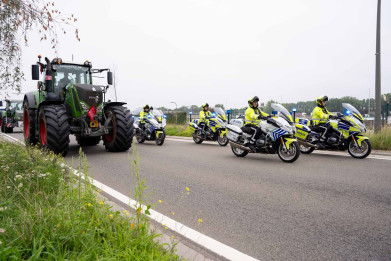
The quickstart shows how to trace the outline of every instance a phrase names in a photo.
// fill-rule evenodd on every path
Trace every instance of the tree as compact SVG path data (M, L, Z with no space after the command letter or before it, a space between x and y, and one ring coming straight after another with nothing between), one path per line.
M223 109L224 111L225 109L225 108L223 104L217 104L213 107L219 107Z
M19 40L21 35L26 46L28 42L28 37L27 33L33 29L37 29L41 37L41 41L46 40L50 41L53 49L55 49L58 43L57 32L61 31L64 35L66 32L63 25L71 25L77 21L73 14L69 16L62 14L59 10L55 8L55 3L42 0L0 0L0 90L12 89L20 92L21 88L21 83L24 78L23 73L20 68L21 62L21 44ZM76 39L80 41L78 29L75 29L75 33Z

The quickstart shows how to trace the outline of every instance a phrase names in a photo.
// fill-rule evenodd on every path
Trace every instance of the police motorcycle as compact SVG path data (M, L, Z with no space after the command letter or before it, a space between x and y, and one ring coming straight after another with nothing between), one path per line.
M166 117L161 110L155 110L151 111L147 118L144 119L145 124L143 129L141 126L141 121L140 117L136 117L133 115L139 115L143 108L139 108L132 112L134 119L135 117L134 124L134 132L136 139L138 143L142 143L147 140L148 141L155 141L156 144L160 146L163 145L166 136L165 131L166 121Z
M320 142L321 135L319 133L311 131L311 121L306 119L301 119L299 118L295 120L297 129L296 136L300 145L300 151L305 154L311 154L315 149L326 150L347 150L352 157L362 159L367 157L371 153L372 147L368 137L363 135L366 131L363 117L355 107L348 103L342 103L342 106L345 110L345 114L339 113L337 115L337 119L329 120L327 124L331 126L333 130L332 132L325 142Z
M261 130L261 134L255 144L255 149L249 147L250 138L253 135L243 132L242 128L244 125L243 119L233 119L229 125L227 125L228 132L227 136L233 153L239 157L244 157L249 153L273 154L277 153L280 159L285 162L291 163L297 160L300 154L299 146L296 139L294 138L295 128L292 117L288 111L280 104L271 104L271 106L275 112L275 116L269 118L261 121L258 126Z
M222 108L216 107L213 112L211 118L207 120L206 125L208 125L203 128L199 126L201 120L197 119L191 120L188 126L194 141L197 144L201 144L204 140L217 141L220 146L225 146L228 144L227 131L226 127L227 123L227 116Z

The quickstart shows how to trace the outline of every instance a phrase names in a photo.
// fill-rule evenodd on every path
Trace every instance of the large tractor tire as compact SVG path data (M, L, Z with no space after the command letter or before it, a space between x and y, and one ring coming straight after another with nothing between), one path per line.
M95 137L83 137L79 135L76 135L76 140L79 145L83 147L84 146L94 146L98 144L99 144L100 140L101 140L101 136Z
M65 107L64 105L47 105L41 107L39 111L38 119L39 129L39 139L40 147L51 150L55 153L65 156L68 150L70 140L69 139L69 135L70 135L68 119Z
M30 110L29 105L27 100L25 100L23 104L24 117L23 118L24 131L23 132L26 145L36 145L38 141L36 138L35 133L36 115L36 111L35 109L31 109Z
M129 110L124 107L120 106L113 106L106 109L106 117L112 119L108 126L110 129L109 133L103 136L104 145L106 150L112 152L120 152L128 150L132 144L134 132L133 119Z

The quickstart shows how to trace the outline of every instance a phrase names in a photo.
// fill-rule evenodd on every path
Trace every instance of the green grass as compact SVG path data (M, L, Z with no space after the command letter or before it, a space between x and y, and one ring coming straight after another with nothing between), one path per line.
M66 168L59 165L64 160L52 154L47 154L35 149L27 149L22 146L0 140L0 260L19 260L23 259L34 260L162 260L179 260L174 248L165 247L157 242L158 235L152 233L147 219L144 214L148 211L135 211L130 215L114 211L97 197L98 193L92 185L87 182L82 182ZM138 179L136 181L138 196L142 196L143 182ZM81 158L80 162L85 163L85 159ZM82 169L87 170L85 164Z
M172 136L176 136L191 137L191 133L188 129L188 125L167 125L165 129L166 133L166 135Z
M379 133L375 134L373 130L369 131L366 133L368 136L372 145L373 149L380 150L391 150L391 127L384 127Z

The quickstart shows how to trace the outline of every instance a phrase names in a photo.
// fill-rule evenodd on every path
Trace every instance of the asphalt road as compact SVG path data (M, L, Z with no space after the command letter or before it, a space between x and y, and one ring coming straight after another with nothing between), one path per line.
M140 158L140 172L148 187L148 201L154 204L154 209L192 228L253 257L263 260L391 260L391 156L381 156L385 159L369 159L359 160L339 155L316 154L302 155L295 163L289 164L282 162L277 155L249 155L244 158L235 157L229 146L224 148L214 144L196 144L191 141L168 138L161 148L150 142L136 145ZM117 153L106 152L102 144L97 146L84 148L94 178L126 195L134 198L129 158L133 152ZM66 158L71 162L72 157L77 158L79 148L72 135L69 153ZM22 133L10 134L22 140ZM190 194L186 194L186 187L190 187ZM200 217L204 222L198 224Z

